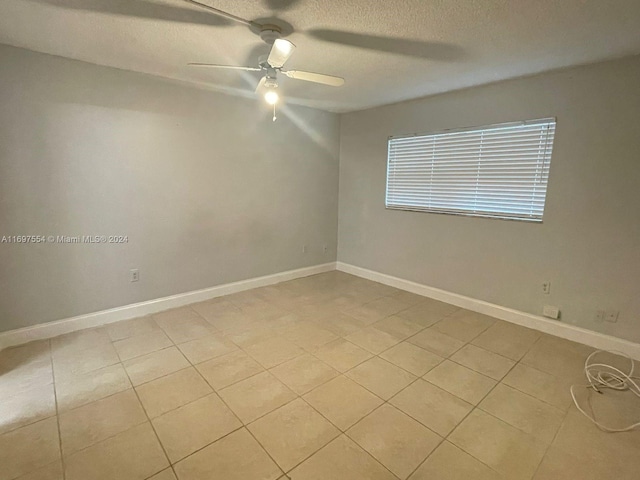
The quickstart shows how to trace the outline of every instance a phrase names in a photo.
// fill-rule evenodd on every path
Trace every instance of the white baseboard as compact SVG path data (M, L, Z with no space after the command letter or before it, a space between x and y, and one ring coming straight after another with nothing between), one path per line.
M337 270L474 311L563 338L585 344L598 349L622 352L640 361L640 345L623 339L585 329L524 312L399 278L341 262L332 262L324 264L292 270L203 289L78 316L0 333L0 350L5 348L80 330L147 315L193 303L199 302L226 295L330 271Z
M337 266L335 262L292 270L203 289L101 311L0 333L0 350L7 347L27 343L31 341L49 338L79 330L96 327L119 321L143 316L193 303L204 301L217 297L317 274L335 270Z
M622 339L546 318L443 290L363 268L337 261L337 270L390 286L451 304L463 308L546 333L591 346L597 349L622 352L637 360L640 360L640 344L635 343Z

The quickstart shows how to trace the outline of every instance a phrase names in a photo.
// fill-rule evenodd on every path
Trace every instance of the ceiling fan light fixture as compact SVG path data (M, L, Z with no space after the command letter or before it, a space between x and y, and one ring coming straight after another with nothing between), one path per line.
M278 102L279 98L279 96L276 90L274 89L270 89L265 92L264 97L265 101L270 105L274 105Z
M294 46L290 41L283 39L278 39L274 41L273 48L283 55L288 57L292 53Z

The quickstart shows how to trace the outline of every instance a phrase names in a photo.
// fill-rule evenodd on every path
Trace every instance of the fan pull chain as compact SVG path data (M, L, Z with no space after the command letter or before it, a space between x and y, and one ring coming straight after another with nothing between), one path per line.
M276 105L274 102L273 107L273 116L272 120L274 123L277 119L276 114Z

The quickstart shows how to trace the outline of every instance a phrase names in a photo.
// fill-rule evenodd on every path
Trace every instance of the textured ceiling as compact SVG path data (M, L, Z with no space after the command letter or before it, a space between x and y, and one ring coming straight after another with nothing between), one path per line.
M335 88L282 78L280 87L288 100L341 113L548 70L640 53L640 1L636 0L258 0L200 0L249 20L271 18L291 32L288 37L298 48L286 67L344 76L346 86ZM258 74L199 69L185 65L189 62L201 62L256 65L258 56L269 49L247 26L230 22L193 7L183 0L0 0L0 43L94 63L171 78L233 93L252 92L259 78Z

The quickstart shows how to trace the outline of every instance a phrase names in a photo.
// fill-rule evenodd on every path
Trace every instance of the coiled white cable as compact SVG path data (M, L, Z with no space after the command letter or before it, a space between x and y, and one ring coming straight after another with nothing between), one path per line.
M635 395L640 398L640 387L636 380L640 380L640 377L633 375L635 370L635 363L633 359L624 353L618 352L607 352L600 350L596 350L587 357L584 369L589 385L582 385L583 387L590 388L601 394L603 389L610 389L620 391L624 391L629 390ZM629 372L626 373L611 365L600 363L591 363L592 358L601 353L611 353L623 356L629 359L631 366ZM640 422L628 426L624 428L610 428L597 421L594 416L589 415L579 404L574 393L574 388L579 385L571 385L570 392L573 400L578 410L603 431L612 433L619 432L626 432L634 429L640 426Z

